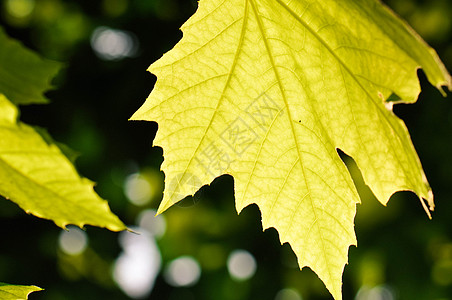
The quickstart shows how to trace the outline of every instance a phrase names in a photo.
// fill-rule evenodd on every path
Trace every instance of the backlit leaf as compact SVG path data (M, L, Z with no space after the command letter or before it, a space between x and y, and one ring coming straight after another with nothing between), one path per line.
M17 108L4 96L0 94L0 194L16 203L27 212L39 217L53 220L59 226L64 228L67 224L73 224L81 227L86 224L103 227L116 231L125 229L124 225L110 210L106 201L100 198L93 190L93 185L89 180L80 177L70 161L55 144L50 144L30 126L17 121Z
M11 285L9 285L11 284L1 283L0 281L0 299L5 300L24 300L28 299L28 295L33 292L42 290L41 288L34 286Z
M57 73L61 67L61 63L44 59L40 57L35 53L25 48L17 41L8 37L0 26L0 92L4 94L11 101L16 104L46 103L47 99L42 95L43 91L48 90L51 86L51 80Z
M154 144L162 147L164 152L165 193L159 213L224 173L234 176L237 212L255 202L261 209L263 228L276 227L282 242L289 242L297 256L300 267L308 266L317 273L336 300L341 298L341 280L349 246L356 244L353 221L359 197L348 171L337 152L338 147L356 161L365 181L381 203L386 204L392 194L398 191L411 190L419 196L425 209L433 210L433 196L405 125L392 111L392 102L385 101L390 97L404 103L415 102L420 91L416 70L422 68L430 82L439 89L443 86L452 87L451 78L436 54L418 35L387 8L375 0L324 0L320 1L260 0L201 0L197 12L182 26L183 38L174 48L148 69L157 76L157 83L144 105L132 116L133 120L157 121L160 126Z

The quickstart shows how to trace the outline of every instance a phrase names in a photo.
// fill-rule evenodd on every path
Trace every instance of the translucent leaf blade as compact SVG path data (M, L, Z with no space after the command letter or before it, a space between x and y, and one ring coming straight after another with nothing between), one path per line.
M395 116L385 101L393 93L407 103L416 101L420 89L416 69L423 68L432 85L451 87L451 79L435 52L389 10L376 1L334 1L230 0L224 1L200 0L198 11L182 27L183 39L148 69L157 76L157 83L144 105L133 115L132 119L158 121L159 127L154 143L164 150L165 195L159 208L161 212L222 174L231 174L235 180L236 207L239 212L249 204L256 203L261 209L263 228L276 227L282 242L289 242L297 255L300 267L308 266L316 272L336 299L341 299L341 276L347 260L348 247L356 243L353 222L358 195L347 170L336 151L340 149L355 159L367 184L384 205L395 191L410 190L427 200L433 210L433 197L404 123Z
M80 177L69 160L56 145L47 143L32 127L17 121L17 108L4 96L0 94L0 194L16 203L27 212L39 217L52 220L59 226L63 228L68 224L72 224L82 227L86 224L107 228L114 231L125 230L125 226L110 210L106 201L102 199L94 192L92 183L86 179Z
M0 299L5 300L24 300L28 299L28 295L33 292L40 291L44 289L35 286L12 285L5 283L1 283L0 281Z
M50 89L52 87L51 82L52 78L57 74L61 67L61 63L56 62L44 59L40 57L35 53L25 48L17 41L6 36L2 28L0 26L0 92L4 94L9 100L17 105L22 104L27 104L48 103L47 99L42 95L43 91Z

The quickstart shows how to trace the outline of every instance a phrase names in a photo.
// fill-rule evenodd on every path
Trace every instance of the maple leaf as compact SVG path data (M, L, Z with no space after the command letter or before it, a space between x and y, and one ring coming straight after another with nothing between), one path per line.
M50 144L38 133L32 127L17 121L17 109L4 95L0 94L0 194L16 203L27 212L42 218L53 220L57 225L63 228L68 224L73 224L81 227L85 224L108 228L115 231L124 230L125 226L110 210L106 201L102 199L94 192L92 183L88 180L80 177L70 161L55 144Z
M24 300L28 299L28 295L33 292L40 291L43 289L35 286L34 286L12 285L0 282L0 299L7 300Z
M200 0L197 12L182 26L183 38L175 47L148 69L157 76L156 86L145 103L130 119L158 121L159 127L154 143L163 148L165 158L162 167L166 177L164 196L159 208L160 213L220 175L229 174L234 177L237 212L255 202L261 209L263 228L276 227L282 243L289 242L297 256L300 268L307 266L317 273L335 299L341 299L341 278L350 245L356 245L353 221L359 197L348 171L336 150L340 149L355 160L367 184L381 203L386 204L392 194L402 190L415 191L425 209L434 210L433 196L404 123L392 111L392 103L415 103L420 91L416 70L422 67L430 82L437 87L446 86L452 88L451 78L435 53L418 35L386 7L374 0L353 1L225 0ZM385 101L390 97L401 99L396 102Z
M31 127L17 120L18 110L14 104L44 103L48 100L42 94L51 87L50 82L61 67L60 63L43 59L33 52L25 48L18 42L6 36L0 26L0 183L0 195L16 203L27 212L39 217L53 220L59 226L64 228L68 224L73 224L82 227L86 224L102 227L117 231L126 229L125 225L111 212L106 201L100 198L93 190L93 183L79 176L70 160L66 155L70 152L65 145L58 147L51 137L40 129Z

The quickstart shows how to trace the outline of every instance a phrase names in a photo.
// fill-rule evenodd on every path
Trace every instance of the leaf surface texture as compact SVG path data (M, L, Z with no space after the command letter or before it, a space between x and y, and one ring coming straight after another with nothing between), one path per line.
M433 209L433 196L405 125L392 111L392 102L385 102L392 94L405 103L415 102L420 91L416 70L422 67L430 82L437 87L446 86L451 90L451 78L435 53L418 35L387 8L375 0L352 1L224 0L201 0L197 11L182 27L183 37L177 45L148 69L157 76L157 83L144 105L132 116L133 120L158 121L159 127L154 143L164 149L165 191L159 213L222 174L234 176L237 212L255 202L261 209L263 228L276 227L282 242L289 242L297 256L300 267L308 266L317 273L336 300L341 298L341 276L347 260L348 247L356 244L353 221L359 197L348 171L337 152L339 148L356 161L366 182L381 203L386 204L392 194L402 190L412 190Z
M47 90L52 87L51 80L57 73L61 67L61 63L44 59L39 56L30 50L25 48L17 41L8 37L0 26L0 92L4 94L10 101L16 104L25 104L48 103L47 99L42 95L43 91Z
M18 121L18 110L15 104L26 104L47 102L42 93L51 87L50 80L59 70L62 64L43 59L33 52L25 48L16 41L7 37L0 26L0 195L16 203L27 212L39 217L52 220L59 226L64 228L67 224L73 224L82 227L86 224L102 227L117 231L126 229L125 225L111 212L107 202L99 197L93 190L93 183L79 176L71 161L66 156L69 150L63 153L53 140L44 132Z
M17 108L0 93L0 155L0 194L16 203L27 212L39 217L52 220L59 226L64 228L67 224L73 224L82 227L86 224L103 227L116 231L126 229L122 223L110 210L106 201L102 199L94 192L92 183L88 180L80 177L70 161L55 144L49 144L32 127L17 121Z
M28 299L28 295L33 292L39 291L43 290L41 288L34 286L12 285L4 283L0 283L0 299L5 300L24 300Z

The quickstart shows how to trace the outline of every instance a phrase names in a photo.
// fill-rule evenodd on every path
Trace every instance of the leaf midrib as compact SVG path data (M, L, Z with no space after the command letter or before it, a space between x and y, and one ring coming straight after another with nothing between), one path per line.
M273 54L269 44L268 44L265 31L257 9L256 5L253 0L245 0L250 2L256 18L261 35L267 51L268 56L278 84L287 112L289 120L291 131L296 147L299 159L298 160L301 168L302 176L306 186L307 190L307 198L310 199L311 208L314 216L314 220L318 219L315 206L314 206L309 185L306 179L306 173L301 157L301 152L298 141L293 122L292 123L293 118L292 118L287 99L282 84L281 77L279 73L273 58ZM321 228L318 225L316 221L315 224L317 228L322 242L322 252L324 261L327 262L324 238L323 237ZM331 272L330 268L327 264L326 269L328 270L329 280L331 284L334 281Z
M53 195L57 198L61 199L64 201L68 201L73 204L77 204L77 201L72 201L71 199L64 195L62 195L56 192L45 185L47 183L40 182L28 176L12 165L7 161L1 157L0 158L0 164L2 163L5 165L14 172L20 176L31 182L35 185L39 187L45 191L43 192ZM61 180L61 182L76 182L78 181L70 180ZM84 206L79 206L79 209L87 211L82 207ZM19 200L13 199L10 200L14 201L14 202ZM10 196L8 195L4 195L8 197Z

